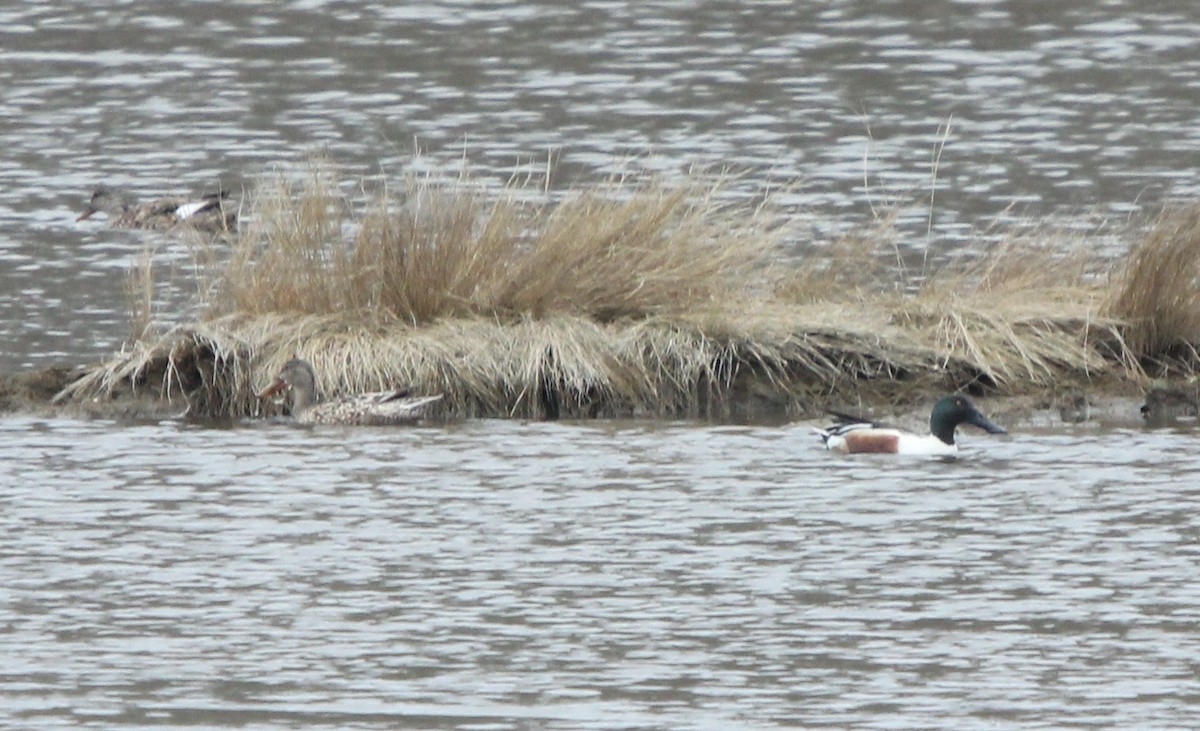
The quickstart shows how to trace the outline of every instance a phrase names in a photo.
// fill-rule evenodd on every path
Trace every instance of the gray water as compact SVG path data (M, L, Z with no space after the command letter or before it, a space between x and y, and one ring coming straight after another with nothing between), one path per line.
M969 433L964 458L950 462L837 457L822 451L805 424L734 426L688 423L536 424L484 421L399 430L305 430L282 425L0 419L0 726L15 728L306 728L601 729L924 728L1194 728L1200 699L1195 428L1145 428L1130 414L1076 427L1031 418L1000 439ZM939 255L978 245L991 228L1029 221L1089 232L1100 247L1127 221L1199 192L1200 7L1190 2L965 1L881 2L319 2L125 3L4 3L0 18L0 372L103 357L128 335L123 280L145 250L184 283L161 316L187 306L188 247L175 238L74 221L93 185L106 180L145 195L249 186L264 173L326 154L350 190L411 172L453 176L465 167L487 186L549 169L551 194L628 171L680 176L697 165L744 171L744 195L798 181L781 199L822 238L895 208L912 251Z
M1193 2L961 1L937 0L789 2L513 2L466 0L420 3L231 1L130 3L101 0L85 3L8 3L0 8L0 333L0 370L104 355L127 337L122 278L143 247L155 246L160 262L186 269L186 253L159 237L108 231L100 221L74 222L91 188L101 180L126 186L146 197L224 186L237 191L266 172L325 153L342 172L349 192L374 178L399 179L406 172L454 175L465 166L491 185L551 167L554 191L637 170L678 177L697 165L744 170L747 195L799 180L781 199L825 237L888 209L899 210L915 250L952 251L997 223L1027 220L1095 232L1199 192L1200 10Z
M1009 438L967 434L962 459L843 458L824 452L806 426L731 426L659 423L554 424L483 421L408 429L308 429L275 424L219 429L174 422L137 424L12 419L0 423L1 515L0 700L14 728L451 728L460 729L1065 728L1193 728L1200 705L1197 558L1200 526L1194 431L1097 426L1023 429Z

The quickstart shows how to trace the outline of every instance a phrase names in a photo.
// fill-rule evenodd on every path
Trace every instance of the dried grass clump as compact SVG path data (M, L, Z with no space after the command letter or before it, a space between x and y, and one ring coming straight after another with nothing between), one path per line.
M655 182L636 185L619 181L603 189L581 191L554 205L532 203L527 190L511 188L489 201L464 178L445 186L429 180L411 180L400 200L384 192L357 218L329 174L317 168L300 181L279 175L256 195L251 223L238 242L228 267L218 272L210 312L215 316L236 313L346 314L373 320L426 324L441 318L481 316L505 321L570 313L603 322L669 314L722 304L759 285L767 255L777 244L778 221L764 208L749 210L720 202L721 182L705 185L694 180L674 189Z
M1104 291L1099 273L1106 265L1082 239L1041 232L1004 240L982 256L948 264L928 278L918 291L897 308L896 319L924 345L949 358L958 358L978 366L980 379L1010 391L1031 386L1056 386L1073 377L1089 379L1111 370L1115 365L1134 375L1139 370L1123 339L1122 321L1101 313Z
M1116 285L1105 303L1105 314L1126 323L1125 340L1132 352L1144 363L1161 365L1168 361L1182 362L1188 371L1197 364L1196 344L1200 342L1200 204L1164 212L1147 233L1134 247L1126 265L1115 276Z
M555 316L506 324L478 318L446 319L428 326L380 329L352 324L337 316L221 318L196 327L178 328L112 360L68 388L61 399L102 397L139 387L169 399L185 401L192 415L241 417L266 414L271 406L252 397L293 353L313 363L321 391L327 396L409 385L421 393L445 393L437 408L452 415L546 417L651 414L661 416L697 416L707 411L714 395L734 377L727 346L696 330L660 321L644 320L605 325L581 316Z
M1088 379L1109 373L1116 364L1131 362L1124 357L1119 322L1084 311L1064 311L1047 302L1040 308L1013 307L1008 309L955 297L936 298L918 297L897 310L896 321L915 339L930 350L941 354L947 364L954 360L970 364L976 369L978 381L984 386L999 387L1008 392L1020 392L1029 388L1054 386L1078 378Z
M784 279L778 295L785 300L849 312L850 317L839 328L868 327L891 344L905 342L924 352L938 354L933 368L957 373L958 386L999 387L1009 392L1060 385L1065 381L1088 380L1116 369L1138 375L1138 366L1125 347L1120 319L1100 314L1104 293L1101 273L1107 266L1085 239L1042 230L1004 239L980 254L962 254L930 270L926 264L918 270L906 268L893 217L883 217L804 258L794 277Z
M1107 291L1109 264L1097 258L1089 240L1041 231L1016 237L933 268L901 247L903 235L889 217L788 259L778 245L788 223L768 206L728 205L718 184L617 183L547 203L538 191L512 187L488 197L464 179L445 185L410 179L402 196L379 193L366 208L356 210L324 168L314 168L302 179L279 176L257 192L250 224L201 290L208 314L203 321L154 336L147 331L129 351L96 369L62 396L79 398L143 389L186 400L193 415L257 416L273 409L252 396L293 353L311 360L327 396L401 386L445 394L440 413L461 416L581 417L603 415L691 416L721 413L733 400L755 392L794 408L833 397L926 398L930 393L973 389L1018 394L1119 378L1142 380L1147 359L1190 349L1200 335L1200 302L1197 294L1200 206L1160 220ZM147 313L151 289L141 291Z

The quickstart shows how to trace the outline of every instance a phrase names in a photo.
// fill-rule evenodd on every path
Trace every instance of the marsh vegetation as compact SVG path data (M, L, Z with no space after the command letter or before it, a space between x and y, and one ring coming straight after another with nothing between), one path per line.
M280 174L254 190L243 230L220 242L197 243L196 321L161 331L152 325L153 270L146 265L135 282L138 335L124 351L71 386L62 398L104 395L132 387L184 399L197 415L259 415L270 409L252 394L294 354L313 362L324 393L376 390L406 384L427 393L444 393L443 413L466 416L721 415L758 405L794 413L832 401L925 399L933 392L1029 394L1081 387L1121 387L1157 375L1190 375L1200 337L1200 206L1168 211L1130 236L1128 257L1105 260L1085 236L1047 230L1018 233L935 264L904 265L902 235L887 216L824 241L801 232L767 194L754 199L730 193L730 178L690 179L679 183L618 180L551 199L529 183L487 193L467 180L408 179L401 190L383 190L358 203L343 192L329 168L318 164L300 176Z

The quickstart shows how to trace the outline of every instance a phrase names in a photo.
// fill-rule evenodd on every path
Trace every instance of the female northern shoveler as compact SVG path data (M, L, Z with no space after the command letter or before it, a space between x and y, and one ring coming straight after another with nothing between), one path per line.
M942 397L934 405L930 419L930 435L920 435L831 411L839 423L824 429L814 429L822 438L827 449L847 453L890 453L920 455L952 455L957 453L955 430L959 424L967 423L994 434L1006 433L1004 429L987 419L964 395Z
M366 393L344 397L320 404L316 397L316 379L312 366L301 358L291 358L272 382L256 395L264 399L289 389L292 394L291 414L300 423L323 424L384 425L412 423L420 419L425 406L441 399L441 394L423 397L409 397L410 389L400 389L388 392Z
M232 231L236 223L236 213L227 202L227 192L223 191L194 199L179 197L168 197L141 204L128 192L102 185L94 190L87 206L76 220L82 221L99 212L107 214L111 226L117 228L133 228L161 230L184 226L210 232Z

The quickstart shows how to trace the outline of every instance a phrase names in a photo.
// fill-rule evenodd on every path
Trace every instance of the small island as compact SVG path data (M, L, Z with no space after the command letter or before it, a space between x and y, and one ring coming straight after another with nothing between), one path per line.
M120 353L97 365L6 376L0 386L0 409L70 409L121 414L133 403L199 418L254 418L277 414L282 406L255 395L294 356L313 363L321 392L332 395L406 387L443 395L433 412L446 417L592 418L601 417L695 418L799 418L835 403L923 410L937 393L1023 398L1037 406L1069 409L1090 393L1137 397L1154 378L1191 388L1200 338L1200 205L1176 207L1130 232L1127 257L1104 259L1083 235L1033 231L987 243L933 267L905 265L901 232L885 217L825 240L798 231L767 196L730 195L725 180L614 182L553 197L520 185L490 192L464 181L448 184L416 179L355 204L344 197L329 171L316 164L302 175L279 175L248 194L240 228L193 241L200 281L195 322L162 329L152 319L153 267L138 271L146 298L131 303L138 334Z

